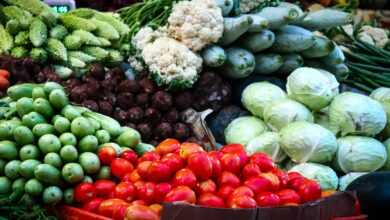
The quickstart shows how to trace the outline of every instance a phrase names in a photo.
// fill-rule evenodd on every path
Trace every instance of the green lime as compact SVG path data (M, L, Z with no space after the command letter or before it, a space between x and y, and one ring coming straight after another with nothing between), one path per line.
M39 138L38 143L38 145L41 151L45 154L52 152L57 152L60 150L61 146L60 140L54 135L52 134L46 134Z
M58 203L62 200L63 194L63 193L59 187L55 186L49 186L51 187L47 187L43 192L43 196L42 194L43 201L45 204L54 205Z
M47 154L46 154L44 158L44 162L45 164L49 164L57 168L61 168L62 166L62 161L60 155L57 153L52 152Z
M100 144L104 144L109 142L110 140L110 136L109 132L108 132L105 130L98 130L95 135L98 140L99 145Z
M76 137L81 138L85 136L94 134L94 130L88 119L87 119L83 117L78 117L74 119L71 124L71 131Z
M84 137L80 140L78 147L79 148L81 152L96 152L98 149L98 140L95 136L91 135L88 135Z
M22 161L30 159L38 159L40 156L40 151L38 147L34 145L26 145L22 147L19 152L19 156Z
M61 143L63 146L67 145L71 145L76 146L77 142L76 136L71 133L64 133L62 134L61 134L59 138Z
M62 147L60 151L60 155L62 159L66 162L72 162L77 160L78 156L78 152L75 146L71 145L67 145L63 147Z
M0 159L10 160L15 159L16 159L18 155L18 152L17 147L15 143L11 141L6 141L0 141Z
M25 182L26 184L26 179L24 178L19 178L15 180L12 184L12 191L18 191L16 190L20 189L24 190Z
M63 133L69 131L70 127L70 121L66 118L61 116L55 119L57 120L54 120L54 126L56 130L60 133Z
M1 176L0 179L0 194L6 194L10 193L12 189L11 188L11 182L9 178L4 176Z
M9 161L5 166L4 171L5 175L11 179L15 179L19 177L19 170L21 162L22 161L16 160L11 160L13 161Z
M29 179L25 184L25 192L30 195L35 196L37 196L41 194L43 190L43 186L41 182L36 179Z
M29 159L20 163L19 170L19 174L24 177L27 178L33 178L34 176L34 171L36 167L40 164L41 164L41 162L37 160L33 159Z
M87 174L94 174L98 172L100 168L100 161L97 155L93 153L89 152L85 152L81 154L79 158L79 162L82 167Z
M23 145L30 144L34 142L34 136L32 132L28 127L24 126L17 126L13 131L14 138L19 145Z
M84 177L84 172L82 168L79 164L75 163L68 163L67 165L66 163L62 169L62 176L65 181L72 184L80 182Z

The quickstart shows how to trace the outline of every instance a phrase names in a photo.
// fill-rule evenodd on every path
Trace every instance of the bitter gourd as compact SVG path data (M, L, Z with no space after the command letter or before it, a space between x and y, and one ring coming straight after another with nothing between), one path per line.
M13 19L9 20L6 24L6 32L7 30L10 34L14 35L18 33L21 29L21 26L17 19Z
M70 29L77 30L93 31L97 28L95 24L91 21L86 19L71 15L62 15L64 16L60 16L59 20L60 19L64 26Z
M26 1L27 0L4 0L11 5L15 5L20 7L21 8L30 12L33 14L38 15L42 13L42 11L49 11L54 14L56 13L54 12L52 12L52 10L49 5L45 4L43 1L39 0L29 0L27 4Z
M88 8L78 8L73 10L72 10L67 13L68 15L72 15L83 18L87 18L88 19L93 17L96 13L96 11L92 9Z
M9 20L14 19L18 21L23 29L27 29L31 23L33 18L32 17L31 13L16 6L7 6L2 9L4 14Z
M96 18L98 20L103 21L108 23L116 29L121 36L123 36L130 32L130 28L124 23L117 18L113 16L114 15L107 13L103 13L99 12L93 17Z
M47 27L45 23L39 19L33 19L35 20L31 23L30 30L29 34L30 40L35 47L39 47L43 45L47 40L48 31Z
M82 46L82 42L80 37L75 35L69 35L67 36L66 36L64 40L64 44L67 49L74 50L78 49Z
M110 24L106 22L95 19L91 19L91 21L95 23L97 28L95 31L95 32L97 36L105 38L109 40L116 40L120 38L120 35L116 29Z
M68 53L69 57L73 57L78 59L86 63L90 63L96 61L96 58L93 56L87 54L81 51L69 51Z
M68 35L68 31L67 30L64 26L60 25L58 25L56 26L50 30L50 36L51 38L55 38L61 40L67 36Z
M0 51L7 52L13 47L13 38L6 30L2 24L0 24Z
M96 46L101 46L100 40L94 35L91 33L87 31L81 30L77 30L73 32L72 35L79 36L83 44L87 45Z
M28 45L30 43L29 38L29 32L27 31L23 31L21 32L20 32L15 36L14 41L15 45L19 45L17 46L24 45Z
M74 57L70 57L68 58L69 62L68 62L71 67L76 68L82 68L86 67L86 63Z
M18 47L14 47L11 51L11 55L16 58L22 58L27 57L28 53L28 50L25 48L21 46L16 46Z
M40 48L33 48L30 52L30 57L36 62L43 63L47 61L48 57L48 53L44 49Z
M83 52L84 52L89 55L96 57L97 60L100 61L104 60L104 59L108 58L109 54L109 52L103 48L90 46L87 46L83 48Z
M55 60L64 61L64 62L68 61L67 49L66 48L59 40L52 38L50 38L47 43L47 47L48 51L50 54Z

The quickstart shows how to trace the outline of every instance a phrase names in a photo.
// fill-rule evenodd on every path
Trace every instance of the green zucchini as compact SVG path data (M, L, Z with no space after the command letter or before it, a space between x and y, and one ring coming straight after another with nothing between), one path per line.
M333 42L326 37L322 36L314 36L314 38L315 42L313 46L301 52L302 56L306 58L318 58L326 56L333 51L334 47L334 46Z
M226 50L226 53L227 59L223 66L221 66L221 73L228 77L237 79L240 78L244 78L250 75L254 71L255 67L255 60L254 55L250 52L246 50L241 48L234 47Z
M307 49L313 46L315 42L313 33L303 28L297 26L291 25L286 25L275 32L276 37L275 38L275 42L272 47L272 51L279 53L290 53L299 52Z
M269 23L267 19L256 14L246 14L241 16L248 16L252 18L252 22L248 30L248 32L259 32L267 28L268 28Z
M264 50L269 48L274 44L275 40L275 35L272 31L268 30L263 30L257 33L248 33L244 35L240 38L238 42L240 46L254 53L256 53Z
M293 71L298 68L303 66L304 62L303 57L298 54L284 54L283 56L282 54L283 62L282 66L278 69L278 73L280 73L286 75L290 74Z
M334 49L326 56L321 58L320 61L327 65L335 65L340 64L345 62L345 57L343 52L339 46L337 46L334 42Z
M201 55L206 66L213 67L217 67L221 66L225 63L226 59L226 55L225 50L221 47L217 45L211 45L202 51Z
M224 16L228 16L231 11L232 11L234 4L233 0L215 0L216 4L221 8L222 14Z
M262 17L267 19L269 23L269 28L272 29L278 29L285 25L286 25L295 20L300 16L299 11L293 8L281 7L266 7L256 14Z
M255 55L255 60L256 64L254 72L256 74L262 74L264 75L273 73L277 71L283 64L283 59L281 55L272 53L267 53L265 54L259 54Z
M253 21L251 17L249 16L241 16L237 17L228 17L224 18L224 32L222 37L220 38L219 43L220 45L224 46L228 45L232 43L236 40L242 35L249 30L250 27Z
M352 14L338 10L325 8L320 10L308 13L298 24L303 27L307 28L311 30L317 30L326 29L339 26L345 25L351 23L353 18Z

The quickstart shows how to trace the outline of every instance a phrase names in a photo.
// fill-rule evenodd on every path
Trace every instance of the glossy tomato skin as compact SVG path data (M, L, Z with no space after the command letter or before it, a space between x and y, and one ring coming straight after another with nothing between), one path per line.
M131 202L135 199L136 193L136 192L135 188L133 184L129 182L120 182L115 188L115 198L118 198L123 200L127 202Z
M135 151L129 150L125 150L127 151L122 152L120 158L124 159L132 163L133 166L136 166L138 162L138 156Z
M226 201L234 191L235 189L235 188L229 185L224 185L220 187L218 191L217 195Z
M175 186L187 186L191 188L193 188L196 186L197 182L197 180L195 174L190 169L184 168L183 168L176 173L172 181L172 184Z
M115 199L107 199L100 203L98 210L98 214L102 215L106 217L112 218L119 217L121 211L122 211L128 207L129 207L129 204L123 200L114 198Z
M124 159L120 158L115 158L111 163L111 173L115 176L120 179L125 175L132 172L134 168L132 164L128 161Z
M244 146L240 144L230 144L223 146L220 151L223 153L231 153L235 154L239 156L240 160L241 167L243 167L248 162L249 158L247 154L246 153Z
M98 156L100 161L103 165L110 165L112 161L117 157L116 152L114 148L109 146L105 146L101 148L100 148L98 152Z
M300 196L303 203L306 202L313 201L319 199L321 196L321 189L320 185L316 182L311 180L307 180L299 187L298 191L297 191Z
M256 206L257 205L255 200L251 197L244 195L240 195L242 196L233 197L233 196L228 199L228 207L233 208L255 208Z
M159 144L158 144L156 148L156 152L162 156L167 154L169 153L173 153L180 149L180 143L179 141L175 139L169 138L170 139L166 139Z
M275 168L276 167L271 158L267 155L263 153L256 153L252 155L250 159L250 162L255 164L259 166L260 170L263 172L268 172Z
M223 208L225 207L224 200L220 197L214 194L210 193L203 193L205 194L201 194L198 200L198 203L196 204L203 206L217 208Z
M216 193L217 187L214 181L213 181L209 179L209 180L204 181L197 184L197 189L196 191L198 195L204 194L207 193L212 193L212 194Z
M164 201L166 194L168 194L172 189L172 185L168 183L158 183L160 184L156 184L154 196L154 199L156 203L162 203Z
M192 190L187 186L178 186L174 188L166 195L166 196L164 200L166 202L187 202L185 203L195 204L196 202L196 196L194 191Z
M223 171L221 175L218 182L219 184L219 186L228 185L229 185L235 188L239 186L240 184L240 179L234 174L230 172L226 171Z
M271 190L274 191L278 191L280 188L281 184L279 178L274 174L270 172L266 173L261 173L260 176L261 177L268 179L271 183Z
M185 142L181 144L179 152L180 157L181 157L186 160L188 157L190 155L197 152L204 152L204 149L199 145L195 143L194 143Z
M180 154L173 153L169 153L165 155L164 155L162 159L161 158L161 162L169 166L172 174L173 173L174 173L183 168L184 168L185 164L184 158L183 160L179 155Z
M84 204L82 208L84 210L90 212L95 213L97 212L100 205L104 200L103 198L95 198L85 203Z
M137 198L144 201L148 204L150 204L154 203L155 191L156 184L152 182L147 182L145 183L139 187L136 187L137 191Z
M274 169L270 172L274 174L278 177L280 184L280 188L282 188L282 189L287 187L289 181L289 177L287 173L277 168Z
M102 198L108 198L110 195L115 189L116 185L113 181L104 179L99 180L95 181L94 185L95 185L96 192L96 196Z
M145 201L141 200L133 200L135 201L131 202L131 205L142 205L147 206L147 203Z
M147 180L148 178L148 172L150 165L151 167L152 161L143 161L139 163L136 169L138 173L141 178Z
M138 160L138 163L145 161L155 161L160 160L161 157L160 156L157 152L153 151L149 152L147 152L142 155Z
M159 220L159 217L157 213L147 206L143 205L134 204L134 205L129 206L126 211L125 220Z
M281 204L279 196L277 194L270 192L260 192L256 197L256 201L258 206L263 207L275 207L280 205Z
M304 177L297 177L289 181L288 186L290 188L295 190L299 190L300 186L303 185L306 180Z
M280 203L281 205L293 203L299 204L301 201L301 199L297 192L291 189L283 189L276 193L279 197L280 199Z
M252 189L246 186L242 186L238 187L233 191L232 196L235 197L245 195L245 196L254 197L255 194L254 193Z
M262 192L269 191L271 188L271 182L267 179L263 177L259 176L257 177L252 177L248 179L244 182L244 185L248 187L252 190L253 190L255 194L261 193Z
M210 156L210 154L209 153L209 158L212 164L212 179L217 180L220 176L222 172L222 166L220 160L216 157L218 156Z
M248 163L250 164L246 164L243 168L242 171L242 175L244 179L247 179L251 177L260 175L261 174L260 167L259 169L258 165L252 163Z
M96 197L96 190L94 185L91 183L79 183L74 189L74 200L81 203L84 203Z
M224 154L225 153L223 153L220 151L209 151L208 153L209 157L214 158L218 160L220 160Z
M161 182L169 180L171 177L171 171L170 167L162 162L158 161L153 161L148 168L147 173L147 178L149 181L156 182Z
M198 152L192 154L188 156L187 163L187 167L193 171L199 181L201 181L206 180L210 178L212 174L212 163L209 158L206 152Z
M223 155L220 161L221 161L222 170L231 172L235 174L239 174L241 167L240 157L236 154L230 153L228 153Z
M141 176L139 174L137 169L134 170L130 173L127 174L123 176L122 181L125 182L129 182L134 183L138 181L139 180L141 180Z

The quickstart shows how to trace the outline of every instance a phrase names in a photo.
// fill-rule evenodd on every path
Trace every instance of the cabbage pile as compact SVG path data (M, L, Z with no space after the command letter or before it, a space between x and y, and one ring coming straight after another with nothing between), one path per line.
M298 172L308 178L317 180L324 190L344 189L355 179L364 174L378 170L390 170L390 119L390 88L379 88L373 91L370 96L349 92L339 92L339 84L333 74L321 69L306 67L301 67L292 72L287 78L286 91L268 82L256 82L249 85L243 91L241 100L243 105L253 116L240 117L232 121L225 130L225 142L244 144L249 155L260 151L272 157L281 166L288 170ZM337 173L342 175L339 180Z

